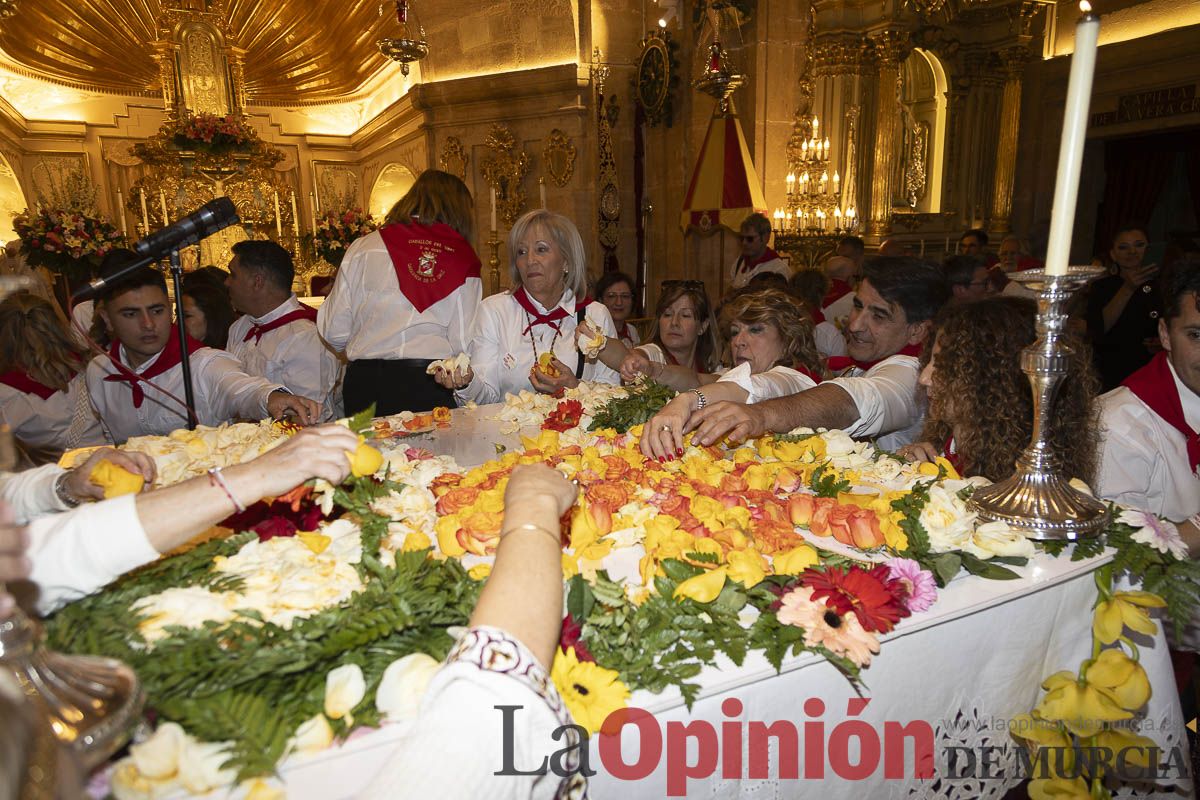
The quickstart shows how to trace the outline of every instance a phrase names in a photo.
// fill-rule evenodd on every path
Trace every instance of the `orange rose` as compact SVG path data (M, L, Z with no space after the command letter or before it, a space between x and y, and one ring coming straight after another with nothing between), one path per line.
M464 475L448 472L436 477L431 481L429 486L430 490L436 497L440 497L458 485L463 479Z
M630 465L618 455L609 455L601 457L607 468L604 474L605 479L611 481L616 481L626 477L631 470Z
M659 506L659 510L663 513L678 518L686 515L690 517L690 498L680 494L674 494L662 502Z
M871 510L859 509L851 518L849 522L854 545L861 549L871 549L885 544L885 538L877 515Z
M625 485L613 482L598 482L588 487L586 494L588 501L593 505L604 505L609 511L614 512L629 502L629 492Z
M809 526L816 510L816 496L805 494L793 494L788 502L788 509L790 518L793 525L802 526Z
M451 410L447 407L437 407L432 410L432 416L434 421L437 426L442 428L449 427L451 423Z
M803 481L800 475L788 468L782 468L776 475L774 487L774 491L778 492L787 493L795 492L803 485Z
M486 555L494 552L499 540L500 516L477 512L464 519L458 534L458 541L466 551L478 555Z
M476 502L482 490L478 487L458 487L449 490L438 499L436 506L438 513L443 516L456 513L467 508Z

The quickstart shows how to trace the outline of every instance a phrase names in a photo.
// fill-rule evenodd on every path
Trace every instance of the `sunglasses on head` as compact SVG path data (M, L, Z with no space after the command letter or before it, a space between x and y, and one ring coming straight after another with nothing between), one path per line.
M678 288L682 288L685 290L705 291L705 285L703 281L699 280L683 280L674 279L661 281L661 290L668 290Z

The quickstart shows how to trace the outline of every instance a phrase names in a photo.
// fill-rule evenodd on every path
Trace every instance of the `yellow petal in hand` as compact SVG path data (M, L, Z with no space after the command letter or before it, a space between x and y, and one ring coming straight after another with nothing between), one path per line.
M677 586L673 594L674 598L686 597L701 603L709 603L716 599L724 586L726 579L726 568L718 568L685 580Z
M107 459L103 459L94 466L88 477L89 482L103 489L105 500L129 494L134 494L140 492L144 485L144 478L139 474L131 472L115 464Z

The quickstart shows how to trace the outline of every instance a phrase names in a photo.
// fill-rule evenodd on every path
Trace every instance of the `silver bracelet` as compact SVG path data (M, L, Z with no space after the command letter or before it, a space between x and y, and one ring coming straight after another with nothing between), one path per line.
M698 400L697 410L701 410L705 408L707 404L707 398L700 389L693 389L692 392L697 396Z

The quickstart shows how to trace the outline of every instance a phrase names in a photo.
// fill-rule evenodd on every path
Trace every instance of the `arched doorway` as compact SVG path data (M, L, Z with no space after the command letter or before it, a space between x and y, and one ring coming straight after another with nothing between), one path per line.
M415 181L416 177L409 169L397 163L388 163L383 168L376 179L369 195L368 207L369 213L380 223L396 202L404 196L412 186Z
M941 211L941 202L946 134L947 82L945 70L937 55L917 47L903 63L901 96L903 156L897 183L897 202L917 212L934 213Z

